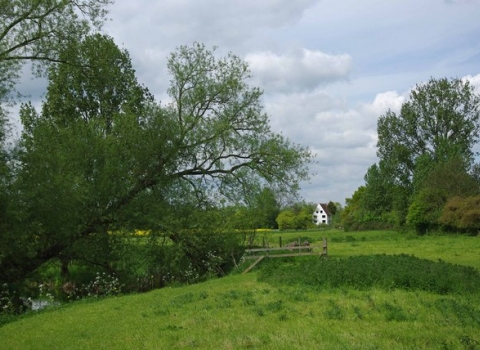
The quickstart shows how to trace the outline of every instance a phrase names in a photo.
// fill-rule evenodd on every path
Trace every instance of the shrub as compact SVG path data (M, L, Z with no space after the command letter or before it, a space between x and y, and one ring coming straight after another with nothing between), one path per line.
M121 293L123 286L115 275L111 275L104 273L97 273L95 279L86 284L82 284L80 287L76 287L73 283L66 283L63 287L64 291L70 299L81 299L85 297L95 297L95 298L111 296L115 296Z
M440 223L445 225L452 230L457 230L462 232L477 233L480 231L480 196L476 196L472 197L454 197L449 199L444 207L441 215L439 219Z

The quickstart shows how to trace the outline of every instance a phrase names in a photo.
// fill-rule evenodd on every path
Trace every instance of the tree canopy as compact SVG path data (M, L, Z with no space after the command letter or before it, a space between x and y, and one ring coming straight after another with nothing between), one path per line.
M473 160L473 146L479 141L480 123L480 98L469 83L460 79L436 79L432 78L426 84L418 84L411 92L410 99L403 104L399 115L389 110L385 115L380 117L378 123L378 133L377 154L383 164L391 173L392 178L397 182L403 185L411 184L417 159L422 156L427 155L435 162L447 161L453 157L460 157L470 164Z
M29 104L22 106L21 118L24 125L15 183L16 193L14 206L18 215L10 218L12 231L2 231L2 250L0 254L0 279L7 281L20 279L51 258L65 256L79 258L79 246L97 264L108 267L108 257L111 251L112 231L140 228L163 231L173 241L187 248L189 243L181 233L199 229L199 225L211 223L199 219L198 211L206 212L223 201L235 202L244 188L264 183L295 192L300 181L308 177L308 164L312 157L309 151L272 131L261 103L261 90L248 85L249 72L246 63L233 54L218 58L203 45L197 43L190 47L182 46L172 53L168 62L171 84L168 92L172 101L165 105L154 102L147 90L137 83L127 52L119 49L108 36L94 35L68 44L59 55L82 65L59 62L50 67L47 95L40 114ZM192 259L200 260L193 249L186 248Z
M114 1L110 0L81 0L77 1L67 0L0 0L0 78L0 101L4 100L12 90L19 76L22 65L28 61L32 61L37 73L41 73L48 62L58 62L62 60L59 56L69 42L79 40L89 32L91 28L100 29L107 16L107 6Z
M361 192L361 200L350 203L355 206L347 209L349 221L354 217L363 222L378 221L397 226L401 226L406 222L423 232L432 227L438 227L438 219L447 200L452 196L478 193L478 183L474 176L474 146L478 143L480 135L480 97L467 80L443 78L439 79L432 78L427 82L416 86L412 91L408 100L402 104L399 114L389 111L378 119L378 133L377 154L379 162L370 167L365 176L366 183Z

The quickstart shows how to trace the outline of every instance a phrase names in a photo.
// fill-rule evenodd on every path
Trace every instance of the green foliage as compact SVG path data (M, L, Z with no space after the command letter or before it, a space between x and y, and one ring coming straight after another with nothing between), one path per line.
M424 290L440 294L451 294L476 293L480 292L480 272L471 267L450 264L440 260L436 262L401 254L403 255L386 255L358 256L342 259L314 260L300 260L293 264L284 264L268 261L263 265L259 275L259 280L279 285L284 284L290 285L301 284L310 286L314 288L327 288L350 287L361 289L376 287L386 289Z
M239 205L223 210L230 210L232 211L228 220L230 221L233 228L241 230L253 230L261 228L277 229L278 225L276 219L280 211L280 206L277 199L274 190L268 187L264 187L260 189L251 188L251 193L245 195L245 205Z
M369 202L369 197L371 194L366 186L360 186L355 192L352 197L346 199L346 206L341 215L341 221L342 225L346 231L356 231L376 229L390 229L395 226L395 211L383 212L375 208L368 210L369 207L364 205L364 204ZM373 207L375 202L370 202Z
M446 200L445 192L440 189L430 188L423 188L416 196L412 204L410 205L406 219L407 224L414 228L418 234L425 234L430 229L435 229L437 226L438 218L440 217L441 211Z
M276 220L278 224L279 230L303 230L310 229L316 227L312 220L312 215L315 208L316 204L311 203L307 203L303 201L286 207L281 211Z
M365 182L365 189L361 199L361 204L362 210L369 213L370 216L376 218L377 220L381 218L382 214L392 211L392 193L393 185L385 175L385 173L374 163L367 171L366 175L364 176Z
M50 69L50 82L42 114L38 114L30 104L22 105L21 116L24 127L18 161L21 166L11 187L16 195L12 204L17 215L10 217L10 230L2 234L0 240L9 243L1 246L5 251L5 259L0 262L2 269L0 279L9 280L20 279L44 262L63 253L66 259L76 258L85 259L84 252L90 255L92 263L108 267L108 252L113 241L107 234L112 221L119 221L111 213L115 199L127 195L140 167L145 166L144 159L146 140L141 141L140 136L141 127L138 122L141 114L134 116L130 113L134 110L140 111L148 97L147 93L141 89L135 79L127 54L119 50L110 38L96 35L65 50L65 55L71 56L74 50L76 59L88 66L79 69L77 65L60 64ZM107 96L114 90L120 100L112 100ZM130 93L142 90L143 97ZM126 140L136 143L134 148ZM76 249L75 245L85 249ZM88 78L95 75L95 80Z
M278 228L281 230L305 230L311 228L315 226L312 222L313 205L309 205L303 204L296 208L288 209L281 211L276 220L278 224Z
M86 297L96 297L94 298L113 296L119 295L122 291L123 286L115 275L111 275L104 273L97 273L94 279L85 285L83 285L76 287L73 285L71 289L66 291L70 299L78 299ZM67 286L64 285L65 290Z
M276 219L280 211L280 206L276 198L273 190L269 188L263 188L259 194L255 197L254 202L254 214L257 219L256 225L252 228L269 228L274 229L278 228L278 223L277 225Z
M444 163L442 162L431 165L429 170L424 172L421 177L417 182L419 190L414 193L413 201L409 208L406 220L408 224L415 228L419 234L423 234L430 229L435 229L439 227L441 223L439 219L445 204L449 198L456 196L466 196L478 193L480 189L476 181L465 169L465 164L460 158L453 158Z
M469 163L472 159L473 154L472 147L478 142L480 127L480 97L474 93L474 89L468 82L460 79L436 79L432 78L426 84L418 85L412 90L410 99L403 104L399 116L390 111L379 119L378 126L379 141L377 146L379 158L389 166L394 180L404 184L410 184L413 176L417 157L428 155L436 162L444 162L455 157L460 157Z
M153 100L148 91L137 82L128 52L124 49L120 50L111 38L105 35L95 34L84 38L81 42L70 42L60 54L60 60L69 62L69 64L59 64L49 67L49 84L47 90L47 99L43 106L42 119L62 128L73 127L78 120L87 123L100 135L111 135L113 130L113 123L119 123L122 115L127 115L138 123L142 123L145 116L145 109ZM24 122L30 129L34 121Z
M328 209L332 215L333 216L335 216L337 212L338 209L336 204L334 202L330 201L329 201L327 205Z
M290 210L283 210L285 211L281 211L276 220L279 228L281 230L288 230L295 229L296 225L295 220L296 216L294 212Z
M37 73L41 73L44 67L50 63L62 60L59 56L64 47L69 41L79 39L88 33L91 28L99 29L106 18L107 12L106 7L114 1L108 0L88 0L74 1L52 0L48 1L34 0L2 0L0 4L0 16L2 20L0 28L0 102L4 102L8 94L12 92L15 83L20 76L20 71L25 61L30 61L34 63L34 68Z
M436 220L444 202L426 203L433 192L444 192L445 199L461 192L478 192L478 185L467 171L472 167L474 154L473 147L478 143L480 135L480 97L469 83L460 79L432 79L424 84L418 84L412 91L409 99L403 104L398 115L390 110L378 120L378 133L377 154L380 161L369 168L365 176L365 188L353 207L347 210L348 214L345 218L345 227L349 229L364 225L369 222L379 222L402 228L408 216L408 223L415 226L420 233L439 224Z
M454 230L476 234L480 231L480 196L474 196L470 197L454 197L449 199L445 205L439 219L440 223L447 226L450 230Z
M212 223L219 223L214 210L226 202L239 203L246 201L245 194L259 188L259 183L275 185L283 191L295 193L301 180L308 178L309 151L273 132L261 105L261 91L246 84L250 75L247 65L234 55L218 58L203 45L183 46L171 55L167 65L172 78L168 92L173 102L163 107L154 102L146 89L138 84L127 52L119 49L108 36L95 35L67 43L59 55L76 64L57 63L50 68L47 97L40 114L29 104L22 106L21 119L24 124L18 172L14 185L18 215L11 218L13 229L0 238L6 245L1 244L0 280L20 280L50 259L60 257L66 261L76 259L110 271L118 262L116 252L122 250L122 239L109 233L131 231L138 229L160 232L181 250L188 261L184 269L202 277L208 267L200 261L209 252L218 252L220 247L195 247L200 244L191 233L209 234ZM271 191L262 191L253 206L266 214L263 219L271 221L275 205Z

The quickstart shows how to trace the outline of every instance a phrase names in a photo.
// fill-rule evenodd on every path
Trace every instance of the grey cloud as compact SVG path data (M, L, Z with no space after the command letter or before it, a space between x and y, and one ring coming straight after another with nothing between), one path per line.
M249 65L254 77L264 88L270 92L279 91L297 91L312 90L319 86L339 80L347 80L352 67L352 59L348 54L336 55L331 55L318 51L309 50L304 48L304 49L285 55L280 55L270 52L264 52L250 53L245 58Z
M226 45L233 46L235 42L247 40L260 30L267 28L276 28L291 25L298 22L305 10L315 4L319 0L301 0L297 1L283 0L267 0L263 1L253 0L238 1L234 3L221 0L188 1L168 0L160 2L155 2L148 0L140 0L133 2L126 0L121 1L117 0L112 9L112 16L116 20L107 26L113 32L131 40L135 33L142 32L142 36L135 38L144 44L154 44L172 47L197 41L201 41L209 44ZM131 28L136 28L132 34Z

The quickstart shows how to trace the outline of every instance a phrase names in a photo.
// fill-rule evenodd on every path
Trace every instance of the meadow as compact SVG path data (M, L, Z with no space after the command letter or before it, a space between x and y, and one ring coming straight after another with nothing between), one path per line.
M450 290L435 292L425 289L378 285L360 287L341 283L337 286L306 283L305 276L313 276L320 281L328 272L319 270L318 257L294 258L264 260L248 274L241 273L250 262L244 261L235 272L226 277L192 285L165 288L142 294L134 294L97 300L85 300L30 313L0 327L0 349L6 349L221 349L480 349L480 290ZM257 243L267 242L271 246L278 244L280 235L283 243L299 239L309 241L316 249L320 249L322 237L328 238L328 263L372 256L414 256L407 261L421 262L418 269L429 268L432 275L439 265L453 279L464 270L471 271L476 279L480 268L480 237L445 235L418 236L382 231L347 233L330 229L329 231L263 232L256 235ZM475 280L472 285L476 286L480 281Z

